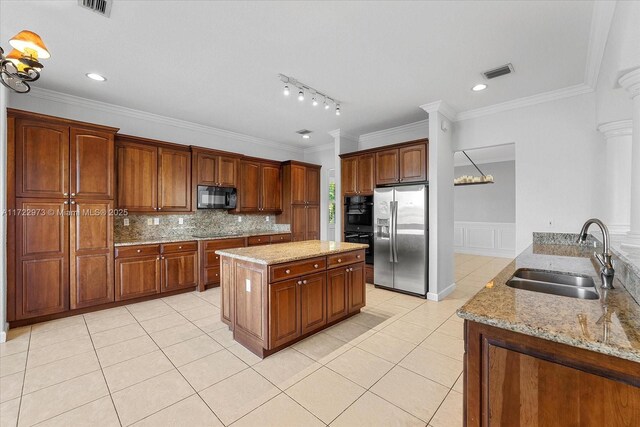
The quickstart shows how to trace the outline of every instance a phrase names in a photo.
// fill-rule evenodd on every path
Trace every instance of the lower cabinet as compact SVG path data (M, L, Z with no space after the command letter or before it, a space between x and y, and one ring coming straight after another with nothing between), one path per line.
M220 265L220 256L215 253L217 250L230 248L245 247L245 238L233 238L231 239L218 239L199 242L201 258L200 261L201 268L199 290L203 292L206 286L215 286L219 285L221 276Z
M327 271L327 321L331 322L346 316L348 312L348 268L337 268Z
M349 267L348 286L348 312L352 313L359 310L366 305L366 300L365 267L363 262L354 264Z
M301 329L302 334L308 333L323 327L327 322L327 287L326 272L304 276L297 282L300 289Z
M274 348L300 337L301 326L301 322L299 314L299 279L293 279L269 285L269 315L270 331L269 347Z
M190 287L195 287L198 282L198 255L197 251L190 251L168 254L162 256L162 291L170 291Z

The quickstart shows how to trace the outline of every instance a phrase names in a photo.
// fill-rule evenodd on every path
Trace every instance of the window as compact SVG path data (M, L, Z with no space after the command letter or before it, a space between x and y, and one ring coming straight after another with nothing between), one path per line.
M328 218L329 216L329 224L335 224L336 205L335 200L335 182L330 182L329 185L329 202L328 206L329 212Z

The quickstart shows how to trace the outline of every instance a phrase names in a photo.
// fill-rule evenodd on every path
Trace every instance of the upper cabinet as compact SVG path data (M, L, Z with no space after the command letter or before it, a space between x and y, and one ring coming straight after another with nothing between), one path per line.
M427 143L424 141L405 145L398 147L383 150L375 152L376 185L390 185L402 183L420 182L426 181L428 176Z
M372 194L375 187L374 172L374 154L363 154L347 157L342 160L342 166L341 171L342 181L342 190L345 195Z
M117 144L117 194L118 207L133 212L189 212L191 208L191 153L188 147L158 142L130 136L118 135Z
M320 166L294 161L284 162L282 167L283 179L283 210L276 220L280 223L286 223L290 224L292 235L292 241L312 240L319 239L320 234L319 230L320 216Z
M234 156L230 153L224 153L206 150L201 150L193 148L193 161L194 179L196 185L200 185L224 187L237 187L237 179L238 157Z
M239 177L238 200L236 211L243 212L280 213L282 210L282 184L280 164L277 162L271 162L248 158L240 160Z
M32 118L17 118L16 123L16 197L54 198L65 197L97 199L112 199L114 195L114 138L115 130L105 129L84 128L74 124L67 124L61 121Z

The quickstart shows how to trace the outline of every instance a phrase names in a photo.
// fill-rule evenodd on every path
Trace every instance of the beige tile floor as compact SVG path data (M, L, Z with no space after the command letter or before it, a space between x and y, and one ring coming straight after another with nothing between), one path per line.
M508 259L456 254L455 273L458 286L452 295L438 303L367 286L367 307L358 315L263 360L233 341L231 334L219 318L220 288L164 298L10 330L8 343L0 344L0 426L90 426L221 426L358 426L388 425L453 426L462 424L462 388L461 381L463 346L462 323L454 311L508 263Z

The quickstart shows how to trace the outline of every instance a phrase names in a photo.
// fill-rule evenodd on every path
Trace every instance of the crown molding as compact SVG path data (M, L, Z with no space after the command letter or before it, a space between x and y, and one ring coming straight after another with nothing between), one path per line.
M280 143L270 140L214 127L160 115L144 111L67 94L43 88L33 87L31 91L25 95L56 102L80 107L153 122L230 139L254 144L300 154L303 154L303 149L286 143Z
M593 88L596 87L610 29L616 6L617 1L594 1L590 31L584 80L585 84Z
M438 112L444 115L447 119L451 120L455 120L458 114L452 107L442 100L438 100L433 102L421 105L420 108L430 114L434 112Z
M320 145L310 147L303 149L303 150L305 154L309 153L313 153L330 150L334 150L335 148L335 142L330 142L332 143L328 143Z
M334 129L336 130L329 131L328 134L332 136L335 139L339 137L339 138L343 138L351 140L358 142L358 137L352 135L345 132L340 129Z
M603 134L606 140L614 137L623 136L628 136L632 135L632 131L633 125L632 120L620 120L622 121L617 121L605 123L598 126L597 130Z
M471 119L506 111L538 104L561 99L580 95L593 92L593 88L583 83L580 84L538 94L496 104L480 108L459 113L455 120L458 121Z
M420 129L428 126L428 119L419 121L382 130L360 135L359 140L360 143L369 141L377 139L396 135Z
M629 92L631 99L635 98L636 96L640 96L640 67L626 73L619 78L618 82L620 85L622 87Z

